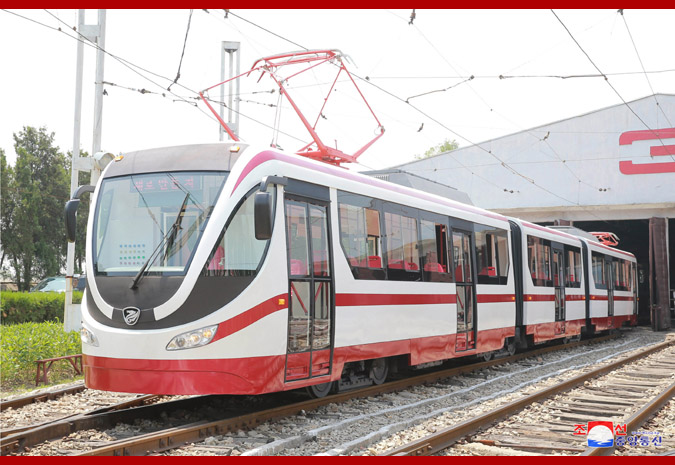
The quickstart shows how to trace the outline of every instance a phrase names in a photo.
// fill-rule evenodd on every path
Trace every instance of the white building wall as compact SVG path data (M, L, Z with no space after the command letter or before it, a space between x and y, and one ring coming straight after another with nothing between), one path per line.
M476 206L533 221L550 221L554 219L583 220L601 220L648 218L652 216L675 217L675 155L650 155L652 149L675 153L675 95L658 94L624 104L618 105L489 141L397 167L401 169L454 187L467 193ZM651 140L637 140L626 144L633 131L648 131L647 125L651 130L661 130L660 140L652 135ZM629 165L623 169L645 173L628 174L620 169L621 162ZM624 143L619 145L623 133Z

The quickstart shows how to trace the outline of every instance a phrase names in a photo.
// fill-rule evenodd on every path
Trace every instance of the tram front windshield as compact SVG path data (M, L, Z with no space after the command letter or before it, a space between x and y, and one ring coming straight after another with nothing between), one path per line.
M135 275L148 262L145 271L150 274L181 275L185 273L228 174L224 172L169 172L163 173L142 174L103 179L95 212L93 253L95 274L118 275Z

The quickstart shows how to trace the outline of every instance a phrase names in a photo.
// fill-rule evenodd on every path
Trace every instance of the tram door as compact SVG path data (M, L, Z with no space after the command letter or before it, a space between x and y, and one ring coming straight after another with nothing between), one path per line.
M456 352L476 349L476 315L475 292L475 284L472 241L470 233L453 230L452 236L453 246L453 265L455 272L457 311L457 319Z
M552 249L553 255L552 265L553 278L555 309L555 334L564 334L565 332L566 309L565 294L565 282L564 249L561 247L557 247L554 245Z
M614 278L612 262L612 258L606 255L604 263L605 269L605 277L607 284L608 315L610 317L614 317Z
M632 262L631 267L631 274L632 278L631 279L633 298L633 314L637 316L638 310L638 285L636 269L636 264Z
M287 351L285 381L292 381L330 375L331 371L332 323L334 313L333 282L330 259L331 255L329 232L328 204L324 203L297 199L287 195L285 199L286 234L287 240L287 262L289 273L289 313Z

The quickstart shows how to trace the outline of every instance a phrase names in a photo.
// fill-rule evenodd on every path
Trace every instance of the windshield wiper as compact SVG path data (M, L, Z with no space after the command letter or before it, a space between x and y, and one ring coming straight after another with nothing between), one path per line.
M165 254L165 260L168 255L168 251L175 241L176 236L181 224L184 212L187 206L187 202L190 196L188 191L183 201L182 205L174 222L170 229L169 229L156 248L152 253L148 259L143 265L132 281L129 287L131 289L136 289L140 280L145 274L145 272L149 264L153 262L157 253L165 243L169 240L167 246L167 250Z

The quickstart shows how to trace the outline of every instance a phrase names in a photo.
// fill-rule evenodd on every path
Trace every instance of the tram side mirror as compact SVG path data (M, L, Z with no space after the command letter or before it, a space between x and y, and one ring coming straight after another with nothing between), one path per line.
M639 273L639 283L642 284L644 283L644 272L643 270L639 270L638 275Z
M270 239L272 235L273 217L273 204L274 196L267 192L256 192L254 200L254 210L255 238L258 240L266 240Z
M73 195L73 196L65 205L65 223L67 240L71 243L75 242L76 238L76 215L80 200L81 195L85 193L90 193L94 191L94 186L89 185L85 185L79 187Z
M71 199L66 203L65 208L65 218L66 234L68 242L75 242L76 236L76 215L77 211L80 201L79 199Z

